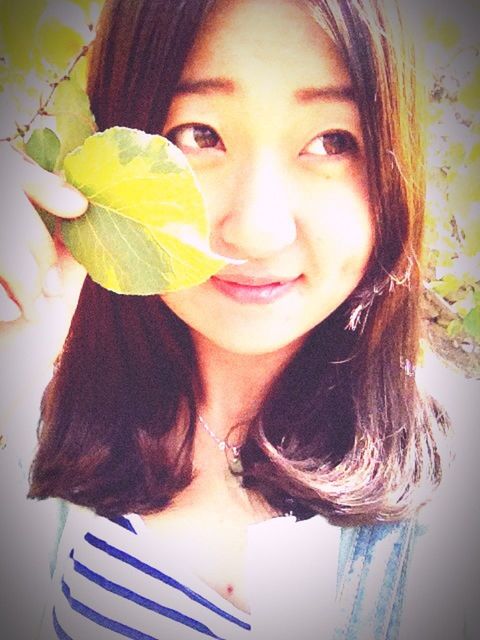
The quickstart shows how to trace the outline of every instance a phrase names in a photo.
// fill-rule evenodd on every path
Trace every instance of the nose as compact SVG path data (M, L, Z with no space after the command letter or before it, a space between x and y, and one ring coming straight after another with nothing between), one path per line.
M245 259L264 259L280 252L295 242L297 233L295 216L291 206L291 198L288 192L288 183L287 174L272 155L265 154L255 162L250 161L238 167L232 190L227 199L229 203L220 227L221 241L234 257Z

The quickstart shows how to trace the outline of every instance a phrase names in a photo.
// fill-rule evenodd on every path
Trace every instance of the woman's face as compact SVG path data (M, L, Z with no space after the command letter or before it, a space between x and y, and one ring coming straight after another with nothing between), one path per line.
M211 247L220 254L246 261L226 268L201 286L162 296L168 306L192 328L193 337L234 353L259 354L294 348L314 326L320 323L348 297L363 275L372 247L372 227L359 110L352 98L348 72L332 44L303 6L291 0L220 0L199 35L188 60L163 132L187 155L203 191L211 224Z

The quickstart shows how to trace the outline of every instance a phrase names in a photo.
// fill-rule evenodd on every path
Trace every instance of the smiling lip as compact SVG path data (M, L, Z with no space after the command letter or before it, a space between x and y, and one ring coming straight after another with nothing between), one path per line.
M268 304L274 302L287 293L295 286L298 278L277 280L270 278L257 278L242 276L235 276L231 279L212 276L211 281L217 290L238 302L242 303L259 304Z

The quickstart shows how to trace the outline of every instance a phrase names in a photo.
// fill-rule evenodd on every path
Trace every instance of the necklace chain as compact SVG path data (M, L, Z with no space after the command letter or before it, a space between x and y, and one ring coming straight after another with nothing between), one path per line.
M203 417L200 415L198 415L198 419L200 423L204 429L212 439L216 442L217 446L220 451L230 450L235 460L239 458L240 454L241 446L237 445L232 445L225 440L220 439L210 427Z

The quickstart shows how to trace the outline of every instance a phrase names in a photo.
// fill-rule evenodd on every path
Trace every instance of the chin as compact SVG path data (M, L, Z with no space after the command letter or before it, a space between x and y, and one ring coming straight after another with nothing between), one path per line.
M239 331L232 330L213 333L209 332L203 332L196 329L192 331L195 342L208 343L213 347L228 353L244 356L260 356L284 351L293 352L297 350L303 342L307 334L289 333L285 332L277 333L274 331L259 331L251 327L248 329L244 328Z

